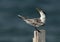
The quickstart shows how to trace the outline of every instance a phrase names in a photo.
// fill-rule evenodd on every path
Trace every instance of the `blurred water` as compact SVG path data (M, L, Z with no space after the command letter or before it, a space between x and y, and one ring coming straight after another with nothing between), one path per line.
M38 13L37 13L35 8L38 7L38 8L42 8L46 13L47 18L45 27L46 33L46 42L60 42L60 0L0 0L0 42L32 42L33 34L34 29L35 31L34 27L31 26L22 21L23 20L18 19L17 15L20 14L24 16L31 17L29 18L39 17Z

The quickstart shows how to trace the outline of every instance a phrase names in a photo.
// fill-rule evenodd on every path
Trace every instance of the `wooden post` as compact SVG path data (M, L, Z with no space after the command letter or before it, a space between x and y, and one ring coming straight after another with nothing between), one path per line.
M42 32L39 33L38 31L34 31L34 33L33 42L45 42L45 30L41 29L43 30L39 30Z

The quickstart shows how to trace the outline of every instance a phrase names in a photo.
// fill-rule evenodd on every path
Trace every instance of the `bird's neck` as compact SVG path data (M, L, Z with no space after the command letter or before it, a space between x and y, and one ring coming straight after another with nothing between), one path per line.
M44 12L42 11L40 11L40 15L41 17L40 18L42 22L45 22L45 17L46 17Z

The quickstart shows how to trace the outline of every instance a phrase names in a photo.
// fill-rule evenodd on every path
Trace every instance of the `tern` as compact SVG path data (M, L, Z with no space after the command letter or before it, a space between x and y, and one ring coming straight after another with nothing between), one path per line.
M38 18L34 18L30 19L32 18L27 18L23 16L19 15L17 16L20 18L26 22L26 23L31 25L34 26L37 31L40 32L38 28L39 27L44 25L45 23L46 17L45 12L41 9L36 8L40 15L40 17Z

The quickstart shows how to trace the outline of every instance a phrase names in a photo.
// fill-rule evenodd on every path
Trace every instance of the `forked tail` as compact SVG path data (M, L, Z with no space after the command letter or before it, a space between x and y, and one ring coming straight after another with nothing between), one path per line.
M25 20L26 18L20 15L18 15L19 18Z

